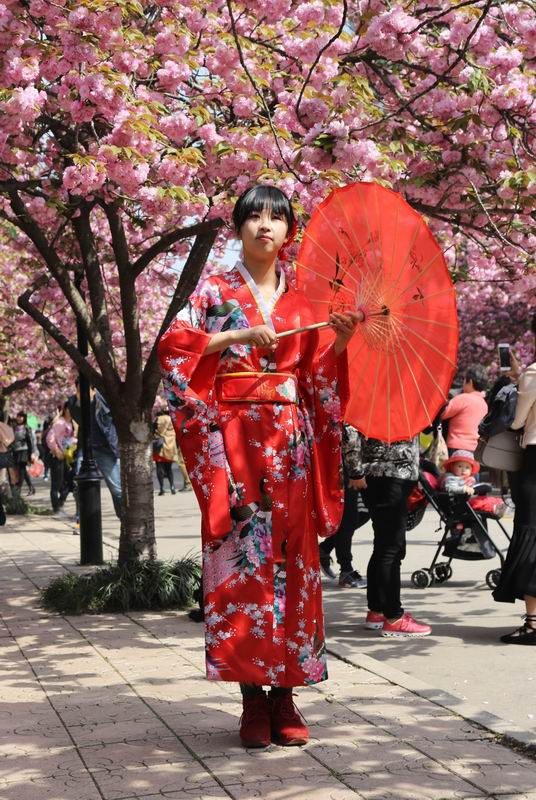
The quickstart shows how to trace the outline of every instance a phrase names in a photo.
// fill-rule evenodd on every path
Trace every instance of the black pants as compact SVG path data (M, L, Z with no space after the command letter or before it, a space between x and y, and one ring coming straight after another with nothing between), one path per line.
M167 478L169 482L170 487L171 491L175 489L174 483L174 479L172 470L173 462L167 461L156 461L156 471L158 482L160 487L160 491L164 492L164 479Z
M50 461L50 474L51 486L50 490L51 504L54 511L58 511L63 504L67 493L65 492L66 468L65 461L51 456Z
M28 461L23 457L17 464L17 459L15 459L15 464L18 468L18 478L16 486L19 490L22 488L23 482L27 485L31 494L33 487L32 482L27 470L28 470Z
M406 546L407 498L415 484L413 481L387 477L367 477L367 488L364 492L364 499L372 519L374 534L373 552L367 568L367 598L369 610L384 614L389 619L399 618L404 611L401 603L400 591L401 587L400 571L401 561L405 558Z
M340 525L335 534L323 540L320 544L320 550L321 556L329 556L334 548L341 573L353 572L352 551L352 540L355 530L367 521L368 515L360 513L358 506L358 491L349 487L345 476L344 510Z

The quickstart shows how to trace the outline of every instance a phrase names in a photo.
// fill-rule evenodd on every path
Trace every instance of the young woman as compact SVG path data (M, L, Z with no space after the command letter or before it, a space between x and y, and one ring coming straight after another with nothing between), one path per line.
M317 538L336 532L342 512L340 437L341 405L347 398L347 363L344 351L357 323L357 314L334 314L329 318L336 337L333 344L320 350L316 330L299 333L277 340L280 332L314 323L309 300L292 286L276 258L295 233L295 219L289 199L275 187L253 186L238 199L233 215L236 232L243 245L243 257L230 272L203 280L160 342L159 354L168 390L170 409L188 471L202 511L203 571L208 679L241 682L244 709L240 732L244 746L266 747L271 740L286 745L302 745L308 740L308 731L292 700L292 687L319 682L327 678ZM262 687L271 686L268 698Z
M50 452L50 471L51 481L50 492L51 504L54 512L58 512L65 502L66 498L73 487L72 470L66 459L66 449L75 442L75 435L69 402L65 401L62 411L51 424L46 435L46 444Z
M14 464L18 471L17 489L20 493L23 482L27 483L29 496L35 494L35 489L28 472L28 468L31 463L38 455L34 434L27 424L27 414L24 412L18 412L16 416L16 423L14 429L15 439L13 445Z
M523 457L522 468L518 474L513 535L498 585L492 594L497 602L513 602L517 599L524 600L526 612L524 624L513 632L500 637L503 644L536 645L536 360L528 366L519 379L516 412L511 428L515 430L523 430L521 445L523 449ZM536 336L536 313L531 320L531 332Z
M172 495L176 493L172 468L174 462L178 463L179 468L183 478L183 486L181 491L191 491L191 484L181 455L177 445L175 431L169 414L165 411L158 411L154 424L153 457L156 467L157 478L160 490L159 495L165 495L164 481L167 477Z

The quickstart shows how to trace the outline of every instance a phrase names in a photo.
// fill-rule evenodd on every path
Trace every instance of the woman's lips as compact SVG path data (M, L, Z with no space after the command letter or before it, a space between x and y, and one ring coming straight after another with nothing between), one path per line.
M263 240L272 241L272 237L271 237L267 235L262 235L257 237L258 240Z

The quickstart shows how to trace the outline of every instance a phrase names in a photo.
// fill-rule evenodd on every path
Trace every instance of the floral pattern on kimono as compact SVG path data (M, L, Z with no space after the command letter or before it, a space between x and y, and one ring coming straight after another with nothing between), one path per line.
M288 283L282 271L271 304L264 300L242 263L229 272L203 280L160 341L159 354L171 413L183 455L202 512L203 584L205 608L207 676L211 679L281 686L295 686L319 682L327 677L317 537L331 535L337 530L342 512L341 415L348 393L346 354L336 356L332 345L319 348L317 331L307 331L281 339L275 352L245 344L233 345L220 353L204 354L212 334L267 324L278 332L315 322L308 299ZM277 392L259 402L241 399L240 388L231 402L217 394L216 381L223 376L238 388L241 373L270 373Z

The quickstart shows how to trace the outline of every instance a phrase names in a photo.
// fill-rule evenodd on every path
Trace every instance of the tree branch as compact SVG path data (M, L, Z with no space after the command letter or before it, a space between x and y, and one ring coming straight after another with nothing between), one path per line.
M346 24L348 12L348 7L347 0L343 0L343 11L340 25L337 31L319 51L311 66L303 83L295 108L296 115L301 124L306 127L300 112L300 105L302 101L304 92L310 80L312 75L322 56L336 40L340 37L344 30Z
M77 238L89 292L89 296L92 312L93 321L102 336L104 347L102 351L98 356L101 369L112 377L114 369L114 353L111 333L98 251L90 222L91 204L83 203L80 208L80 214L71 221Z
M40 379L41 377L54 371L54 367L42 367L34 375L19 379L8 386L4 388L0 387L0 397L7 397L14 393L23 389Z
M144 396L154 399L160 380L160 374L157 356L157 349L161 337L167 329L178 312L185 304L199 281L199 277L206 262L218 233L217 229L202 234L198 234L193 245L183 269L172 299L148 358L143 373L143 384Z
M67 338L53 322L40 311L31 301L32 294L43 285L48 278L46 275L41 275L32 285L32 286L20 295L17 300L18 306L24 311L48 333L74 362L99 391L106 393L101 375L92 367L79 351Z
M132 266L132 271L135 277L138 277L141 273L157 256L166 251L174 244L179 241L199 235L209 234L213 231L218 231L224 223L221 218L215 218L184 228L177 229L167 234L164 234L157 242L152 245L136 260Z
M54 248L50 246L34 218L30 215L20 197L16 191L9 191L9 195L11 207L15 216L15 220L9 220L21 229L32 242L47 265L52 275L58 283L63 293L85 333L97 358L105 359L106 349L100 333L93 322L81 294L74 285L65 267L59 258Z

